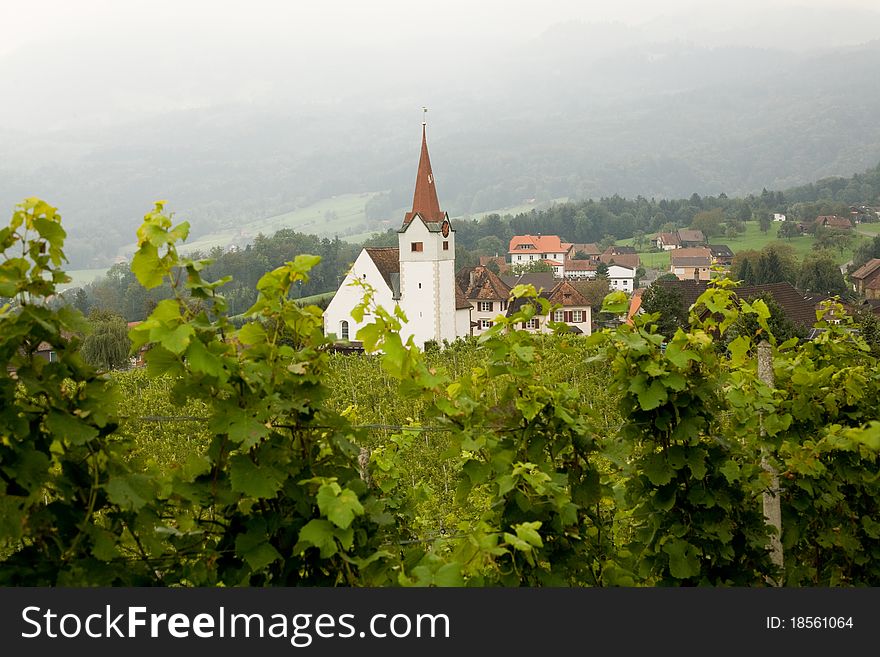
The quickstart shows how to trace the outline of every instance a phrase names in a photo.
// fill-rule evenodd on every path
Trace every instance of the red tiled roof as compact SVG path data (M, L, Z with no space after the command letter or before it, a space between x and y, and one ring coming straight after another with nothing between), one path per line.
M442 222L446 214L440 209L426 141L426 128L423 123L423 133L420 157L413 201L412 211L406 213L404 220L404 225L409 224L417 213L425 222Z
M633 318L639 311L641 307L642 297L644 290L643 288L639 288L634 291L630 301L629 310L628 308L626 323L632 325L633 323Z
M509 244L509 253L565 253L571 248L571 244L562 242L558 235L540 235L536 236L528 235L519 235L513 237ZM530 248L521 248L526 245Z

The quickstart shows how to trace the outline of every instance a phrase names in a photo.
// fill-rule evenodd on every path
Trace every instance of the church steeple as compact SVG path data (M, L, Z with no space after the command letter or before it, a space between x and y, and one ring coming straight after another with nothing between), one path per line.
M438 199L426 141L426 121L422 121L423 130L421 150L412 208L404 217L404 225L408 225L416 214L420 215L425 222L442 222L445 217L445 213L440 208Z

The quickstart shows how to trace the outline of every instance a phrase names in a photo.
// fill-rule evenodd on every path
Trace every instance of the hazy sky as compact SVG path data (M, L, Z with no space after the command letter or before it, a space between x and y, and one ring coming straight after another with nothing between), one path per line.
M708 15L722 23L746 12L762 12L774 8L795 6L878 10L877 0L627 0L434 0L127 0L0 0L0 55L22 45L51 48L54 41L72 36L91 36L95 38L116 34L145 39L159 38L165 31L198 42L208 33L251 41L276 40L306 44L323 43L371 44L424 39L426 48L442 52L445 38L461 37L516 38L535 36L554 23L567 20L598 22L615 20L637 25L656 17L682 13Z
M399 101L402 90L424 97L423 83L439 94L458 84L458 88L476 90L486 81L473 78L476 72L512 66L523 53L534 55L548 44L527 45L553 25L566 22L601 23L616 21L633 27L623 30L597 29L584 38L599 53L656 40L680 40L704 46L731 45L790 48L850 45L878 37L880 22L879 0L206 0L0 0L0 88L6 94L27 89L28 103L0 104L0 131L53 129L88 123L103 124L170 111L207 107L222 103L282 104L335 103L358 99L379 104ZM846 8L874 12L870 20L844 12ZM826 12L808 20L809 8ZM792 29L794 20L803 23L801 31ZM779 13L798 6L798 13Z

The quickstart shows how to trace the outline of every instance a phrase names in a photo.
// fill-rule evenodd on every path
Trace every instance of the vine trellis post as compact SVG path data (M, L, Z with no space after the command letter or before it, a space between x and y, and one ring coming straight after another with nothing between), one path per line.
M771 475L770 487L763 494L763 513L768 523L776 530L770 539L771 560L780 569L780 578L773 583L777 586L782 586L783 550L781 539L782 528L780 490L778 473L768 460L766 447L762 447L761 467ZM771 346L765 339L758 346L758 375L762 382L771 388L775 386ZM762 437L764 432L762 427Z

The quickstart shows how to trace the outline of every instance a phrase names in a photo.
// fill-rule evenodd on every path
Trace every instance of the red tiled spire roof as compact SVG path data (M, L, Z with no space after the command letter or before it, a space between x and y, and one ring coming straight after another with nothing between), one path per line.
M442 222L446 215L440 208L426 142L426 126L423 122L423 136L412 210L406 213L404 220L404 225L409 224L415 215L419 214L425 222Z

